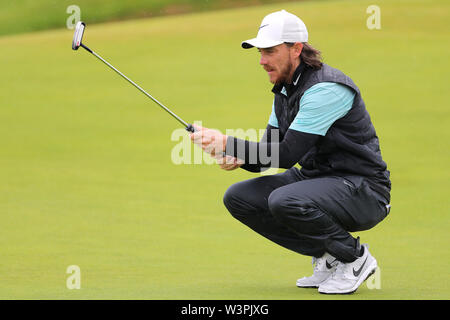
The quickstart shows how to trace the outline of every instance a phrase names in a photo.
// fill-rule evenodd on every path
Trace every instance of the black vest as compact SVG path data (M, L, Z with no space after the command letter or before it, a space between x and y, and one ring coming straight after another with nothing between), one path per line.
M373 187L384 194L389 194L391 187L390 174L385 163L382 159L377 135L358 88L351 79L340 71L324 64L321 69L315 70L303 64L299 67L302 72L296 85L288 97L281 93L279 85L274 87L275 99L275 113L277 117L280 133L280 141L282 141L285 134L298 112L300 105L300 100L306 90L321 82L331 82L338 83L348 86L356 93L352 107L346 115L334 122L327 132L325 136L319 138L318 143L310 150L304 156L299 162L303 174L308 177L314 177L328 175L335 175L339 176L352 175L366 176Z

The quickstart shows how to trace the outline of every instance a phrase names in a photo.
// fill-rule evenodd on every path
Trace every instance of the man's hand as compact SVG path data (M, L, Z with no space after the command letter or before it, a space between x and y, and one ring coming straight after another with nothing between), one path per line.
M230 171L238 168L244 164L242 160L235 158L231 156L224 156L225 147L226 147L227 136L220 133L219 131L202 127L194 124L195 132L190 134L191 140L214 158L215 158L220 167L225 170Z
M193 125L196 131L190 134L190 137L193 142L199 146L206 152L210 154L214 157L216 156L222 156L226 146L227 136L222 134L220 131L206 128L197 125Z
M242 166L245 163L241 160L227 155L226 157L220 156L217 157L217 162L220 166L222 170L223 169L229 171L234 170Z

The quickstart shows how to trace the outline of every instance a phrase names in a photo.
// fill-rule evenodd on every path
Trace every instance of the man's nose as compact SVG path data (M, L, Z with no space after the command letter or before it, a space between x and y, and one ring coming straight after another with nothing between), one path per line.
M267 59L262 55L261 54L260 63L259 61L260 65L266 65L267 63Z

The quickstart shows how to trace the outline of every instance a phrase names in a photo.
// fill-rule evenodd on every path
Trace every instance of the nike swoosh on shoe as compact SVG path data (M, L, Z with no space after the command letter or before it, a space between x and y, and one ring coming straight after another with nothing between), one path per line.
M327 269L331 269L334 267L330 264L333 263L338 259L336 259L334 260L329 263L327 259L326 261L326 265Z
M367 261L367 257L368 258L367 256L364 262L358 270L355 270L353 267L353 273L355 277L358 277L362 270L364 266Z

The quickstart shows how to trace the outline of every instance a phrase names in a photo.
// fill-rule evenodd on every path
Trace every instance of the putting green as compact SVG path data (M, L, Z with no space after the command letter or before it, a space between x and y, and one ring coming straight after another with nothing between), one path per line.
M363 243L367 242L379 263L381 289L370 289L364 284L354 295L329 297L295 287L295 279L311 273L311 260L275 245L247 229L228 214L222 203L222 195L231 183L257 176L243 171L224 172L215 165L175 165L170 154L177 143L170 138L179 125L140 93L85 51L71 51L72 30L61 30L0 37L2 70L0 104L0 224L0 299L449 299L448 273L449 253L449 130L449 43L448 1L376 1L381 10L381 30L369 30L366 25L368 1L343 1L290 3L204 13L87 26L84 42L187 121L201 120L203 125L224 130L228 128L265 128L271 108L271 86L259 64L257 50L240 50L240 41L254 36L263 15L282 8L299 15L309 28L311 43L321 49L326 62L348 74L360 88L380 138L382 153L392 174L392 211L387 219L370 231L358 233ZM81 290L68 290L66 268L75 264L81 269Z

